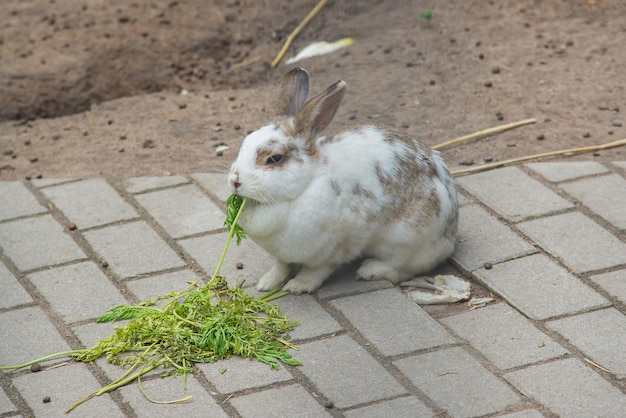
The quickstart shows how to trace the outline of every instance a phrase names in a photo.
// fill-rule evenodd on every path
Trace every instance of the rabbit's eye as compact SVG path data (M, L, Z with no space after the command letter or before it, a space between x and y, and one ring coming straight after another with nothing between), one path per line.
M273 165L277 164L281 162L283 158L283 155L281 154L276 154L267 158L265 164L268 165Z

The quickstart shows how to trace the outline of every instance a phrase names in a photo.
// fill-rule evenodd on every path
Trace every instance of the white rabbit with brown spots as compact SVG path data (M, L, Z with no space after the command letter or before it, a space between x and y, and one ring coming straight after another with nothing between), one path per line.
M231 168L228 180L232 192L249 199L238 223L248 235L276 259L273 266L257 283L258 290L271 290L287 282L283 288L294 293L313 292L341 265L360 258L364 259L357 272L358 278L367 280L386 279L394 283L404 281L431 270L450 256L454 250L457 232L458 206L454 182L439 153L425 147L404 132L374 125L366 125L344 130L332 136L320 135L332 119L345 93L346 83L340 80L315 98L308 99L309 84L307 72L299 67L288 72L281 84L275 110L277 115L271 123L248 135L244 140L237 158Z

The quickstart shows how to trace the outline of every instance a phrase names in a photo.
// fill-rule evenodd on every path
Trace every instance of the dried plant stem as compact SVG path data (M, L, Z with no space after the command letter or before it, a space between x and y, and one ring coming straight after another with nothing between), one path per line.
M247 66L262 60L262 56L257 56L252 58L246 59L240 62L231 65L230 69L233 70Z
M577 154L597 151L626 145L626 139L615 141L609 143L598 145L554 151L515 158L469 168L465 169L455 170L450 173L454 176L460 176L472 173L484 171L526 161L556 156Z
M293 40L300 32L324 6L328 0L320 0L318 4L313 8L305 18L292 32L288 37L285 42L283 46L271 64L272 68L276 67L284 55Z
M536 119L532 118L508 124L498 126L479 131L474 133L456 138L436 145L431 148L437 150L438 150L443 148L474 139L482 138L486 136L498 133L518 127L523 126L529 124L536 123Z

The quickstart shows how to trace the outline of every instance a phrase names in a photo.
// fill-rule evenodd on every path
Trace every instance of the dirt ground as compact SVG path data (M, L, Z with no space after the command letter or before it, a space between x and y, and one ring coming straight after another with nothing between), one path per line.
M278 81L290 67L282 63L275 69L269 65L287 37L318 1L218 0L200 2L188 0L5 0L0 10L0 181L40 177L86 177L102 175L112 178L214 171L225 172L235 157L243 136L271 119L271 105ZM603 143L626 138L626 2L619 0L490 1L478 0L415 0L395 1L331 0L295 40L285 56L290 57L313 41L353 37L355 44L344 50L299 62L310 73L313 95L340 78L348 83L348 92L331 128L373 121L403 128L429 146L488 127L533 117L538 123L445 150L444 156L451 168L566 148ZM626 159L626 147L575 158L609 161ZM433 12L430 21L419 17L426 11ZM230 147L218 156L217 145Z

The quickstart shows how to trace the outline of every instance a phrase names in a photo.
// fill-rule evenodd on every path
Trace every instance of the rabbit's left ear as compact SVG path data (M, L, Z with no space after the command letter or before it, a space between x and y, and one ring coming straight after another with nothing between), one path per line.
M284 77L281 83L277 99L275 103L275 115L295 116L307 101L309 93L309 79L306 70L300 67L296 67L287 73Z
M345 93L346 88L346 84L342 79L332 85L321 94L313 98L305 104L296 116L295 123L296 131L301 134L308 134L308 138L314 138L317 134L327 127L332 120L338 108Z

